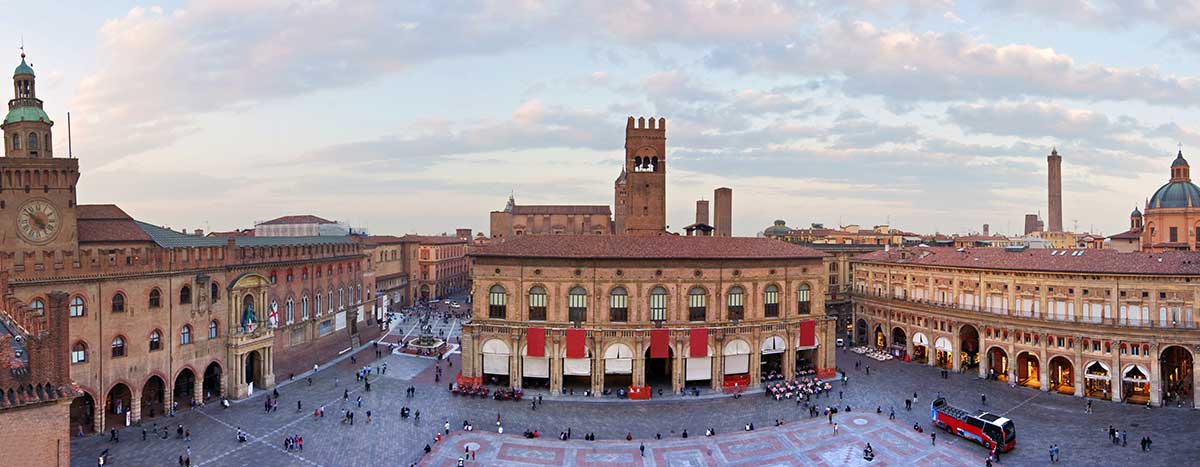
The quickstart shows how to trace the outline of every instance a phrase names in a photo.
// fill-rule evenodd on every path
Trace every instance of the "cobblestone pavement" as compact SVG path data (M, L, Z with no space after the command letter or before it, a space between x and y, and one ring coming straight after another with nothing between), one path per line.
M278 412L263 413L264 393L225 409L213 404L170 418L161 417L144 425L170 425L170 439L141 441L141 427L123 429L116 444L99 435L72 441L72 465L95 465L96 455L104 448L112 449L114 465L174 465L190 445L193 465L295 466L405 465L420 460L426 443L438 447L429 465L446 465L465 441L494 446L485 465L510 465L548 448L574 460L574 465L607 464L620 466L641 439L647 442L647 465L722 465L744 461L760 465L772 465L774 454L799 454L815 464L844 465L836 459L860 459L863 441L871 441L879 455L871 465L929 465L925 461L983 463L984 448L940 432L936 447L928 446L927 433L919 436L910 429L914 421L929 427L929 403L938 392L965 409L982 408L1014 419L1018 435L1016 450L1004 456L1000 465L1040 465L1048 463L1047 448L1053 443L1060 445L1063 465L1190 465L1200 454L1200 443L1194 436L1200 426L1200 413L1189 409L1151 409L1096 400L1093 414L1084 414L1083 400L956 374L943 381L935 368L893 361L881 363L839 350L839 365L848 369L849 385L836 384L830 397L816 400L821 405L851 406L853 411L836 416L847 436L835 440L825 419L812 419L793 402L778 402L759 395L711 399L669 397L649 401L585 400L581 397L551 397L533 411L528 403L458 398L447 393L446 384L459 366L457 354L447 362L404 355L389 355L376 362L371 348L358 352L358 365L347 360L319 371L310 387L302 377L281 387ZM374 378L370 393L354 380L354 371L368 360L373 365L388 363L388 373ZM452 432L460 431L465 419L477 426L475 433L456 435L440 446L432 441L448 418ZM1108 425L1130 430L1128 447L1112 446L1107 437ZM282 448L285 434L303 436L305 451L289 453ZM592 431L601 441L558 441L553 437L569 427L577 440ZM191 430L192 442L173 439L177 423ZM421 420L400 418L399 409L406 405L421 412ZM524 440L519 434L526 429L538 429L550 439ZM354 426L339 423L343 407L356 411ZM1148 434L1154 441L1153 452L1142 453L1137 441ZM903 411L903 399L918 392L918 402L912 411ZM497 416L505 428L505 437L483 436L482 431L495 432ZM238 426L249 434L250 442L239 444L234 437ZM589 455L594 446L612 450L611 457ZM434 364L442 366L446 378L434 383ZM325 418L312 417L313 408L326 404ZM720 434L707 440L701 436L708 426ZM893 405L899 419L889 423L886 414ZM753 433L741 432L748 421L760 428ZM415 398L404 397L410 384L418 389ZM782 429L770 428L779 417L788 422ZM686 441L679 438L684 428L693 436ZM987 393L987 407L980 405L980 394ZM374 420L367 424L365 411L372 410ZM342 403L343 391L349 390L349 402ZM632 444L624 441L627 432L636 439ZM862 360L863 369L854 370L855 360ZM356 400L361 394L364 406L358 409ZM874 414L875 406L882 407L883 415ZM660 432L664 441L651 441Z

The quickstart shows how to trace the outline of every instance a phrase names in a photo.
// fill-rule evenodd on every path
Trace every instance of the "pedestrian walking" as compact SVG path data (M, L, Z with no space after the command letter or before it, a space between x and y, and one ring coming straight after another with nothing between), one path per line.
M833 426L833 434L836 435L838 434L839 429L839 425L836 423L834 423Z
M931 438L931 445L936 445L936 432L932 432L932 430L930 434Z
M644 443L641 443L639 447L639 452L640 450L641 457L644 457L645 450L645 446Z
M1092 413L1093 408L1092 406L1092 402L1091 400L1087 400L1085 409L1085 413L1089 414Z
M981 403L982 405L986 405L986 394L981 394Z

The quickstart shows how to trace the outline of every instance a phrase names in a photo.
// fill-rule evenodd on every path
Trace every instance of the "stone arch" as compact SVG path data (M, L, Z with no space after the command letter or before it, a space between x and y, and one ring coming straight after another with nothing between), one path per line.
M876 323L873 328L871 345L877 349L880 350L886 349L888 345L888 337L884 331L884 327L882 323Z
M131 410L134 394L128 382L121 378L110 385L104 400L105 414L105 429L124 426L127 419L132 421Z
M95 431L95 424L96 398L94 390L86 387L80 387L82 393L80 396L72 400L70 408L70 433L73 435L80 433L86 434Z
M142 385L140 401L141 407L141 419L154 418L165 413L166 409L165 403L166 393L165 379L160 372L155 371L146 378Z
M1107 363L1097 360L1091 360L1085 364L1083 369L1084 373L1085 390L1084 392L1086 397L1097 398L1104 400L1111 400L1112 394L1112 371Z
M202 396L206 401L214 397L221 397L223 394L222 386L223 366L218 360L213 360L206 366L202 381Z
M1063 355L1052 355L1049 359L1048 364L1049 374L1048 374L1050 390L1070 395L1074 395L1075 379L1075 371L1074 364L1071 358Z
M1011 367L1009 357L1006 350L1000 346L993 345L989 347L986 353L986 359L983 363L987 368L987 377L994 380L1009 381L1010 377L1010 369Z
M1025 386L1036 388L1040 388L1042 375L1041 372L1041 357L1037 352L1029 350L1018 351L1016 374L1018 384Z
M1159 357L1160 361L1161 385L1164 404L1174 404L1180 406L1189 406L1194 405L1195 376L1193 372L1194 356L1191 350L1184 346L1178 345L1166 345L1160 352Z

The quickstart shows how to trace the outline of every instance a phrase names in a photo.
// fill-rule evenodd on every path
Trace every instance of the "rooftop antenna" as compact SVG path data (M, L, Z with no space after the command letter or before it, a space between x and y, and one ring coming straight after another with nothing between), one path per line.
M71 123L70 112L67 112L67 120L68 142L68 157L73 159L73 153L71 131Z

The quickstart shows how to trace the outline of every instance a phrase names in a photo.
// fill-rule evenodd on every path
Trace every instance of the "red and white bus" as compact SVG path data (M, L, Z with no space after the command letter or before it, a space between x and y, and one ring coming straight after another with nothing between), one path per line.
M994 447L998 446L1001 452L1011 451L1015 446L1016 435L1013 422L1006 418L984 411L979 411L973 414L959 408L950 405L943 397L939 397L931 405L931 416L933 424L938 427L964 438L978 442L990 451Z

